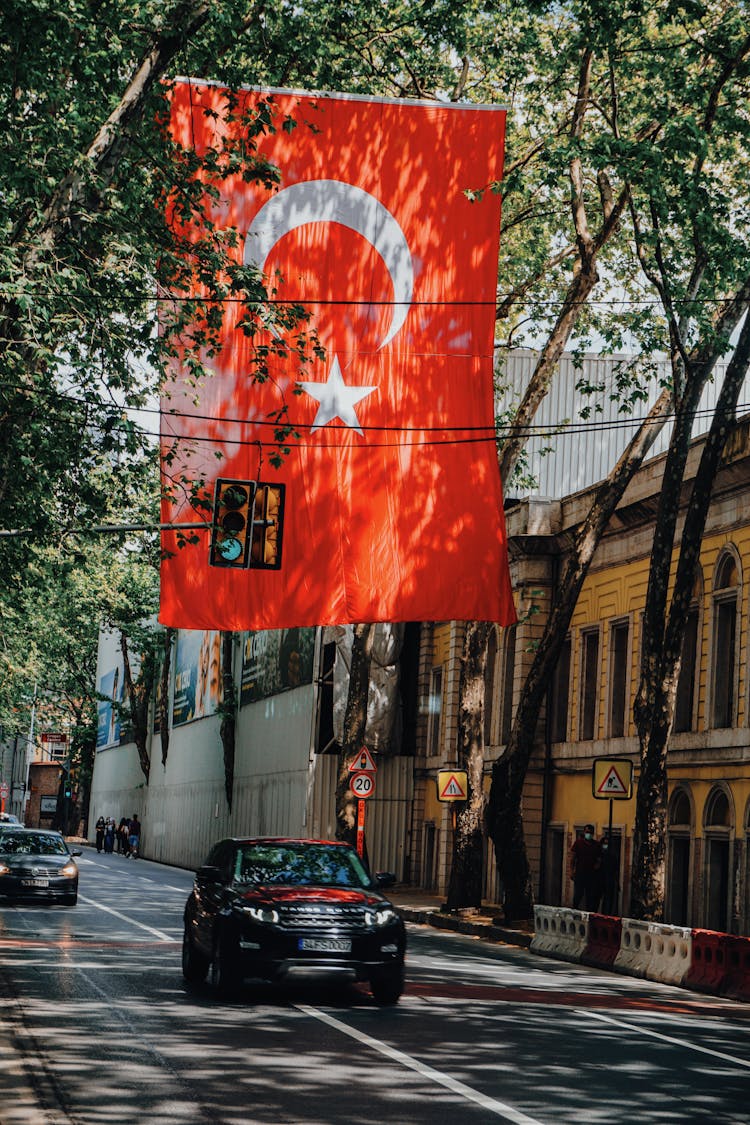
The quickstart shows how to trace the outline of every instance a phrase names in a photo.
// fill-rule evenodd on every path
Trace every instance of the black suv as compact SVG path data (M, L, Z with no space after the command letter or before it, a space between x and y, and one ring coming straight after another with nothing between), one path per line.
M336 842L269 838L231 838L217 843L198 872L185 908L182 968L188 982L202 982L210 970L213 987L224 996L232 994L244 977L281 980L304 974L329 975L369 982L374 999L381 1004L395 1004L403 991L406 936L403 921L379 889L396 881L390 874L372 877L354 849Z

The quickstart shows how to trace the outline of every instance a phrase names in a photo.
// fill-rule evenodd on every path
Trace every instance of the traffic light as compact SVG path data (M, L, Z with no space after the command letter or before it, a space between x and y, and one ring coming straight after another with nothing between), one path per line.
M281 558L285 489L284 485L259 482L254 505L250 567L261 569L279 569L281 565Z
M72 796L72 783L69 778L64 781L64 797L69 800Z
M255 481L245 481L218 479L215 486L212 531L210 553L210 566L244 568L249 564L250 526L257 485Z
M281 565L282 534L284 510L285 485L264 482L217 479L215 488L209 565L221 567L264 569L279 569Z

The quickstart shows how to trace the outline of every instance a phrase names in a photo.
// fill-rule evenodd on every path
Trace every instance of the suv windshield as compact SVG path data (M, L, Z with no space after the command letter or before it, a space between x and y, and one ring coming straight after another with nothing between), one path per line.
M360 889L372 887L371 880L364 866L356 853L346 848L325 845L263 844L250 844L239 847L234 874L235 881L243 884L314 885L344 886Z

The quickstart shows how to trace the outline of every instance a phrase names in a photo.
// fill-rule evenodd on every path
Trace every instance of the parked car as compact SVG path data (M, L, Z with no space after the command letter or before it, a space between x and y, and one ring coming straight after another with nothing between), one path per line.
M7 824L19 826L22 824L15 815L4 812L0 812L0 826Z
M49 830L9 827L0 833L0 897L7 899L44 897L72 904L77 903L79 872L74 857L81 855L81 849L69 849L61 833Z
M187 982L204 982L209 972L212 985L221 996L232 995L245 977L279 981L306 974L369 982L374 999L381 1004L397 1003L404 986L405 925L393 905L382 894L380 888L396 881L392 875L380 874L373 879L355 850L337 842L267 838L229 839L218 841L199 870L185 908L182 968Z

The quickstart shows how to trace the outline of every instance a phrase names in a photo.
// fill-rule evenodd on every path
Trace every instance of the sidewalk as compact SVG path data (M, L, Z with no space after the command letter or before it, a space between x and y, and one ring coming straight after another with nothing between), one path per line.
M414 887L397 885L392 889L387 887L385 894L399 910L405 921L478 937L488 941L528 948L534 936L532 925L511 927L505 925L502 915L502 906L484 903L479 910L463 910L451 913L443 909L445 898Z

